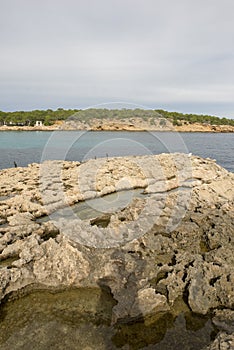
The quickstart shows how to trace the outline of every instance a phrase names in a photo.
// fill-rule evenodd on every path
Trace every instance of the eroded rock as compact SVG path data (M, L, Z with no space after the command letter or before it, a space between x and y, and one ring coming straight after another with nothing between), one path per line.
M195 313L205 315L210 312L214 313L213 323L221 332L209 349L216 349L215 346L232 346L233 322L230 314L234 304L234 260L233 256L234 218L234 174L228 172L217 165L213 161L179 154L164 154L157 156L133 157L91 160L82 164L73 162L46 162L43 166L33 165L24 169L11 169L0 172L1 185L0 195L5 197L0 203L2 222L0 229L0 272L1 300L13 292L28 286L33 290L38 288L53 289L91 287L109 288L116 303L112 311L112 323L147 317L155 313L163 312L178 315L183 310L178 307L178 298L183 299L188 308ZM130 198L121 209L113 202L107 205L108 210L93 218L82 221L69 205L80 202L85 199L99 198L105 201L104 195L134 188L142 188L142 196L138 198ZM37 218L49 213L48 222L39 222ZM58 208L64 208L64 214L55 215ZM221 313L220 308L225 309L227 313Z

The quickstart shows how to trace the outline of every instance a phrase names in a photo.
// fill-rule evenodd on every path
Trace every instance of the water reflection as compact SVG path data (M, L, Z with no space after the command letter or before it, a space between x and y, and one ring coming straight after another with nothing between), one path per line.
M55 350L73 349L100 350L113 350L118 349L127 350L138 350L143 349L154 350L158 349L173 350L178 349L193 350L200 349L209 344L214 331L211 321L206 317L202 317L188 312L175 318L171 313L163 313L146 318L142 317L125 322L123 318L113 325L113 310L117 305L109 289L100 282L100 288L86 288L53 293L46 291L37 291L13 301L6 302L0 309L0 350L18 349L31 350L31 349L40 350L50 349ZM131 301L127 295L128 288L125 295L126 303L130 307Z

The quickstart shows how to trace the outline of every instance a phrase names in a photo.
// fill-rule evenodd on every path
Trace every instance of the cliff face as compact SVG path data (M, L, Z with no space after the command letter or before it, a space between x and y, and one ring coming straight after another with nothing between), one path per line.
M41 165L33 164L26 168L7 169L0 172L0 204L1 210L0 235L0 299L3 300L13 292L23 290L25 294L37 290L61 290L69 288L104 288L110 291L114 302L111 311L111 323L116 326L121 319L126 323L143 318L147 319L155 315L171 315L172 319L177 317L181 313L190 310L197 314L206 315L212 311L213 322L220 332L210 349L216 349L215 344L233 344L234 266L233 252L234 244L234 174L229 173L211 160L180 154L164 154L157 156L132 157L92 160L82 163L60 161L46 162ZM84 200L94 213L88 218L81 221L73 205L78 202L82 204ZM109 199L105 195L116 192L124 194L120 204L116 198ZM39 219L44 215L49 215L47 222ZM137 195L129 191L138 188Z

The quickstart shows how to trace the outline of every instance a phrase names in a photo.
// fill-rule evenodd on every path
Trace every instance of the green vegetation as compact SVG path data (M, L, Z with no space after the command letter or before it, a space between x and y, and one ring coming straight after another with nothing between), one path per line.
M42 110L24 111L8 112L4 112L0 111L0 125L28 125L32 126L35 125L36 121L42 121L44 125L50 125L54 124L55 121L60 120L64 120L68 118L75 113L79 111L77 110L65 110L61 108L59 108L55 111L51 110L52 109Z
M173 125L182 125L182 121L185 121L185 123L192 124L196 122L204 124L217 125L230 125L234 126L234 119L220 118L215 116L191 114L185 114L177 112L170 112L162 110L125 109L91 109L83 110L73 109L66 110L62 108L59 108L55 111L50 109L44 110L23 111L9 112L4 112L0 111L0 125L35 125L36 121L38 120L42 121L44 125L51 125L56 121L69 119L72 120L77 120L87 122L94 118L99 119L118 119L119 121L129 119L133 124L135 118L141 118L146 121L148 120L150 124L154 125L154 120L162 117L168 119L173 122ZM160 119L160 125L166 122Z
M113 119L117 119L121 121L121 119L125 120L126 119L143 118L141 119L147 120L146 121L151 119L152 118L158 118L161 116L160 115L157 111L153 110L133 109L95 109L91 108L93 109L81 110L70 119L76 120L80 120L87 121L94 118L99 119L106 119L104 118Z
M170 119L172 120L174 125L181 125L182 120L187 122L190 124L196 123L196 122L204 124L217 125L230 125L234 126L234 120L232 119L225 118L221 118L214 116L205 115L189 114L185 114L177 112L170 112L162 110L157 110L157 112L163 116L165 118Z

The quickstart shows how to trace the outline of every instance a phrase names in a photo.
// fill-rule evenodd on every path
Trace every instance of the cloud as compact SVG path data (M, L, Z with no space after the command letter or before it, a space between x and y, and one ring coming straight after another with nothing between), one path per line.
M232 94L234 90L234 52L232 43L234 39L234 31L232 15L234 8L233 0L208 0L204 1L182 0L147 0L143 2L139 0L62 1L48 0L41 1L31 0L2 0L0 16L0 38L1 46L0 69L0 109L7 110L58 107L81 107L107 101L124 101L147 105L154 108L166 107L172 109L180 107L181 111L202 113L204 111L234 117L234 104Z

